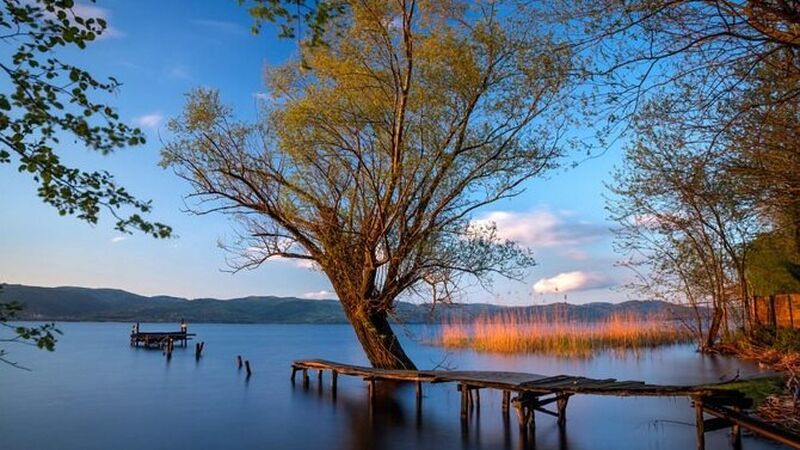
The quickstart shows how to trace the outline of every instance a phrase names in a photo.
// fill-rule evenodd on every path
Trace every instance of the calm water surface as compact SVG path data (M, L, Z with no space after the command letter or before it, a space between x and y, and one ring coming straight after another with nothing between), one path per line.
M339 377L338 398L332 400L327 376L320 390L313 375L308 391L289 382L290 364L293 359L317 357L364 365L365 359L349 326L190 324L190 330L206 343L203 359L195 361L193 348L177 349L169 363L160 352L128 347L129 324L103 323L61 323L63 335L54 354L18 346L12 347L12 357L33 369L32 373L0 366L0 449L211 449L228 448L281 449L518 449L521 445L513 412L510 422L505 424L498 391L484 391L480 413L472 415L468 429L461 429L460 398L453 384L426 385L422 409L418 413L412 385L383 393L370 412L365 383L357 378ZM674 384L705 383L733 377L738 371L742 377L758 374L758 367L729 358L697 355L689 345L660 348L641 357L605 355L586 360L531 356L505 356L462 351L448 352L422 343L431 330L409 326L403 336L407 351L421 368L431 368L444 360L449 367L460 369L487 369L641 380L653 383ZM536 449L694 449L693 411L687 399L663 399L575 396L569 402L566 432L560 433L553 417L537 414ZM727 431L717 431L706 436L708 449L729 448ZM238 353L251 361L255 374L248 380L234 365ZM782 448L745 434L744 449ZM143 331L173 327L142 324Z

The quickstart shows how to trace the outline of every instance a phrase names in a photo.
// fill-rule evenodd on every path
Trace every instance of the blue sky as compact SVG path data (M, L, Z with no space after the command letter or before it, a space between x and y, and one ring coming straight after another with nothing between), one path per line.
M322 274L289 261L272 261L253 271L234 274L224 272L226 254L216 245L233 235L231 226L223 216L192 216L182 212L189 187L170 172L157 166L162 139L168 139L165 122L181 110L185 93L196 86L216 87L242 118L253 118L256 111L255 95L264 91L262 76L265 65L280 63L294 51L294 42L277 39L275 31L266 26L260 35L249 34L250 21L245 10L232 1L147 1L99 0L97 4L80 6L87 12L106 17L111 28L110 34L81 52L65 54L64 59L89 69L97 76L113 76L123 83L121 91L110 100L124 121L141 127L148 137L148 144L103 157L68 144L60 152L66 161L83 167L110 170L124 186L141 198L152 199L156 208L151 218L172 225L178 238L160 241L140 235L119 235L108 218L94 227L72 218L61 217L35 195L35 184L10 165L0 166L0 282L50 286L70 285L119 288L146 295L165 294L188 297L230 298L251 295L269 295L331 298L330 286ZM498 280L490 292L468 287L465 301L510 304L531 304L566 300L573 302L628 300L628 295L616 287L631 276L623 269L612 267L618 258L611 250L612 237L604 208L604 185L613 166L620 161L620 151L612 150L575 168L551 171L546 178L531 181L523 195L480 212L475 219L495 221L501 234L531 247L538 263L523 283Z

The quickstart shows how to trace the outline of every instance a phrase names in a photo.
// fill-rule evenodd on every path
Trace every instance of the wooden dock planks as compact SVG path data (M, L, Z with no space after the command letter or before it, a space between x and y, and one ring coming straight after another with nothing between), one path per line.
M683 386L650 384L632 380L601 379L564 375L549 376L519 372L489 371L444 371L388 370L340 363L319 359L295 360L292 365L292 383L297 372L302 370L304 387L308 386L308 370L318 370L320 382L324 371L331 371L333 394L335 398L336 380L339 374L361 377L368 382L371 402L374 396L376 381L416 382L418 409L422 400L422 382L437 383L456 383L461 394L461 409L462 425L466 427L466 421L472 409L480 406L479 390L486 388L501 390L503 394L502 406L504 414L508 413L510 403L516 408L521 434L525 439L532 438L535 427L534 411L557 417L559 427L564 427L566 420L566 409L569 397L580 394L585 395L665 397L687 397L693 400L697 418L697 449L703 449L705 445L705 433L730 426L734 448L741 448L741 429L747 429L754 433L800 450L800 437L784 431L739 412L751 406L751 401L741 392L708 385ZM557 410L553 411L543 408L552 403L556 404ZM715 419L705 420L704 413L714 415ZM511 392L517 394L512 400Z
M711 396L720 395L726 398L744 397L733 391L721 391L708 386L675 386L647 384L639 381L608 379L594 379L583 377L565 375L549 376L519 372L485 371L437 371L387 370L340 363L320 359L296 360L292 365L294 370L329 370L342 374L377 380L396 381L421 381L435 383L457 383L476 388L490 388L520 392L528 392L536 394L563 393L620 396L672 396L676 397Z

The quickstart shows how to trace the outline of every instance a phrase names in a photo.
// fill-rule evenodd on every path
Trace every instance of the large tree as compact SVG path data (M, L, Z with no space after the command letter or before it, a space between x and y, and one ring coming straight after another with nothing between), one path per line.
M555 165L567 121L565 109L572 66L571 55L518 2L361 0L346 2L347 15L336 16L336 26L320 38L321 45L302 45L298 56L284 65L265 71L271 99L263 105L263 119L253 124L237 121L215 91L197 90L190 94L183 114L169 124L176 137L163 150L163 162L192 184L198 212L220 211L234 216L241 226L238 268L252 268L274 257L311 260L327 275L372 365L384 368L414 368L387 321L399 297L416 293L434 301L448 301L464 276L486 281L496 273L517 278L532 261L528 252L515 244L497 239L493 228L470 226L470 216L478 209L520 193L526 180Z

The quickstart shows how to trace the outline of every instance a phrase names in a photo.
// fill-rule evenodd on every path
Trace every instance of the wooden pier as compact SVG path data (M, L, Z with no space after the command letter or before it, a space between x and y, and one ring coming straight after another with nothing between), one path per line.
M130 336L130 345L136 347L142 346L146 348L163 349L176 343L176 342L183 347L188 347L188 342L196 334L192 333L188 333L188 324L183 320L180 321L180 331L161 331L145 332L141 331L138 323L133 326Z
M575 395L633 396L656 397L687 397L692 399L696 414L697 450L705 449L705 433L726 428L730 429L733 448L737 450L741 449L741 430L746 429L765 438L771 439L796 449L800 449L800 437L741 413L745 409L751 406L751 401L740 391L722 389L712 386L677 386L648 384L640 381L619 381L615 379L600 379L563 375L552 376L515 372L479 371L447 371L387 370L339 363L323 360L296 360L292 365L291 379L294 384L297 373L301 371L303 387L309 387L309 371L317 370L318 383L322 381L324 371L330 371L332 392L336 394L338 375L362 377L368 384L370 403L374 400L376 383L382 381L415 383L417 405L421 408L423 383L455 383L461 396L461 412L462 426L466 426L468 417L474 408L480 408L480 389L493 389L502 391L502 412L508 414L511 406L515 408L522 438L528 440L535 436L535 411L555 417L559 426L563 428L566 424L566 412L569 399ZM545 407L555 403L555 410ZM706 420L706 415L714 416Z

